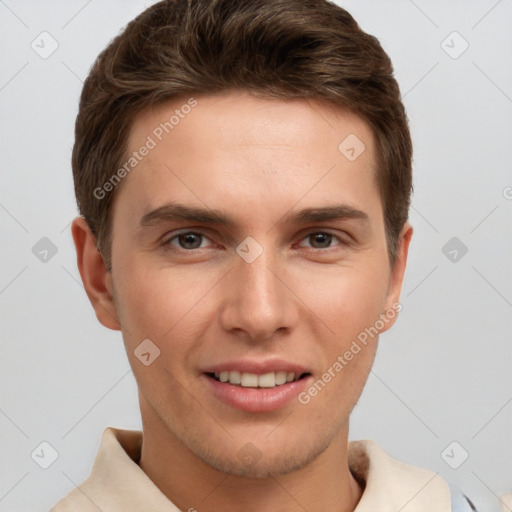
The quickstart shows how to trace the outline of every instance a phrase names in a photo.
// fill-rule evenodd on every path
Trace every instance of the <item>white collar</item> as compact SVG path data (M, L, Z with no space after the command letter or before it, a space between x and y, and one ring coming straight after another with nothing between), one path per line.
M180 512L178 508L160 491L138 465L142 444L142 432L112 428L107 428L104 432L102 441L89 478L56 505L51 512L77 511L86 512L110 511L135 512L142 510L150 510L154 512ZM449 487L439 475L431 471L406 464L389 456L373 440L351 441L348 447L348 461L351 472L364 488L363 495L354 512L433 512L451 512L451 507Z

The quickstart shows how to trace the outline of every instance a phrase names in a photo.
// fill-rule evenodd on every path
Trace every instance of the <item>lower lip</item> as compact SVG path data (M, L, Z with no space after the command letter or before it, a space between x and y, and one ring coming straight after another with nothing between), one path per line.
M276 410L288 404L302 392L306 386L308 381L311 377L310 375L299 380L271 388L248 388L221 382L204 374L202 376L216 397L226 404L234 408L249 412L268 412Z

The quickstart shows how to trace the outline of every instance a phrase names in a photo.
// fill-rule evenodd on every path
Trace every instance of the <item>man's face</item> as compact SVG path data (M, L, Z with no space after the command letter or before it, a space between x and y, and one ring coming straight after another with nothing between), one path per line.
M387 330L394 320L404 267L394 272L389 267L381 199L377 190L374 141L368 125L358 116L312 101L282 101L256 98L240 92L217 97L198 97L195 108L179 110L187 99L148 109L135 118L128 144L130 154L153 139L156 144L120 185L113 209L112 282L117 317L122 326L125 345L138 385L145 433L152 429L175 439L202 460L225 472L258 476L288 472L313 460L337 439L347 439L349 416L361 393L378 347L374 329ZM168 134L155 129L177 109L183 114ZM226 217L227 223L201 216L182 218L187 208L203 210L210 215ZM365 150L354 160L363 147L353 138L339 150L339 144L352 134L364 144ZM326 215L326 207L340 207L335 216ZM367 332L366 344L360 341Z

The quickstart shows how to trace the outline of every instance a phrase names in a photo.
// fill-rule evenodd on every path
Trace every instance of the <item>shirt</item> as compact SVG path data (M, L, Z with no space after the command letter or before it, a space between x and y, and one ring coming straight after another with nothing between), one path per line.
M178 508L163 494L138 465L141 453L143 434L139 431L117 429L111 427L106 429L89 478L55 505L50 512L136 512L144 511L159 512L179 512ZM354 512L437 512L452 512L452 498L449 487L444 479L432 471L410 465L395 459L385 453L376 443L370 440L349 441L348 448L348 464L353 475L364 488L362 496ZM453 510L470 511L468 504L458 495Z

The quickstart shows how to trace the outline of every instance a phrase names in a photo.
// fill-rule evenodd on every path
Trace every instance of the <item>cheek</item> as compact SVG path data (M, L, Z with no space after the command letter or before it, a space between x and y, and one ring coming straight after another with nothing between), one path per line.
M129 265L133 272L125 272L119 282L115 282L118 299L118 309L123 327L123 336L129 355L133 358L133 352L143 340L150 339L166 357L166 365L179 370L180 365L188 366L186 359L194 354L201 338L200 334L212 319L208 315L209 296L208 292L215 284L217 280L216 276L205 275L183 269L165 269L137 271L137 269L148 269L150 264L139 262Z
M343 423L349 416L360 396L374 361L378 343L378 333L375 326L385 302L386 278L380 273L351 271L346 270L324 279L316 279L316 286L310 288L309 300L315 313L329 329L322 329L314 334L317 353L321 362L321 372L309 388L299 397L299 401L314 418L318 424ZM304 288L302 293L306 296L308 291Z
M345 343L349 338L356 336L362 330L374 324L385 305L388 279L386 274L381 269L367 265L356 268L357 267L336 268L316 273L313 278L309 275L296 275L293 282L298 283L296 293L313 312L329 327L341 344Z
M149 270L149 266L142 263L133 263L130 267L133 271L124 273L116 287L119 295L126 327L128 331L150 330L142 335L151 334L160 336L166 332L191 309L192 302L197 293L197 283L187 280L183 272L159 271Z

